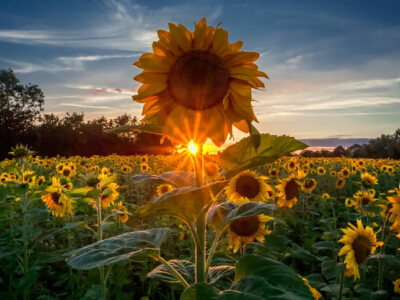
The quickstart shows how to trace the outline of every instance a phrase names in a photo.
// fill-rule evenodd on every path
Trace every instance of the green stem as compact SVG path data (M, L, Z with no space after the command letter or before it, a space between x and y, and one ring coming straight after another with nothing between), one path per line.
M209 255L207 259L205 271L206 276L208 273L209 267L211 266L212 260L214 254L219 241L221 235L223 231L217 231L212 246L211 246Z
M97 201L97 227L98 225L97 231L97 235L98 241L102 241L103 232L102 227L102 218L101 205L101 201L102 193L101 193L98 198ZM105 283L104 266L100 266L102 267L99 267L100 271L100 276L102 292L102 296L103 300L106 300L106 287Z
M342 300L343 289L344 281L344 276L345 278L344 274L345 276L344 272L342 272L340 278L340 286L338 300Z
M185 279L177 272L175 268L174 268L166 261L159 255L158 255L154 257L153 258L161 262L169 271L175 275L180 282L181 282L185 289L189 287L189 285Z
M198 243L196 243L195 262L196 270L195 274L195 278L196 282L205 282L205 254L206 222L206 216L207 212L204 208L200 213L197 219L196 226L196 230L198 238ZM199 144L197 153L193 157L195 176L196 183L196 187L202 187L204 183L204 179L203 164L204 164L203 157L203 146Z
M381 246L380 251L379 265L378 282L378 291L381 290L382 290L383 283L383 279L384 265L382 257L384 253L384 249L386 242L386 225L388 220L389 214L387 214L387 216L382 227L382 242L384 242L385 243Z
M22 213L22 230L23 250L23 277L27 276L28 268L28 248L27 227L26 217L27 211L26 194L25 190L21 193ZM29 299L29 289L24 289L23 292L23 299L25 300ZM21 177L22 179L22 174Z

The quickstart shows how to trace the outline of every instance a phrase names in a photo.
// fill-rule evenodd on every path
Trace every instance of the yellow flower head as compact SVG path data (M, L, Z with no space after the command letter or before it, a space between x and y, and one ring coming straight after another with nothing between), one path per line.
M357 220L357 227L349 223L350 228L342 229L345 235L343 237L339 242L342 242L344 245L339 252L339 256L346 255L344 262L348 271L346 271L346 276L353 276L355 280L360 278L359 270L358 265L362 263L367 259L369 255L374 253L377 246L382 246L383 242L376 242L376 236L371 227L364 227L361 220Z
M249 171L245 171L235 176L232 180L231 180L226 188L225 187L228 201L237 202L240 198L244 197L253 202L266 202L270 197L268 191L272 192L272 188L265 182L268 178L264 176L257 176L255 172Z
M157 187L157 194L160 196L168 192L173 190L174 189L176 188L171 185L167 184L162 184Z
M369 188L373 187L373 186L378 184L378 182L377 178L366 172L362 174L361 173L361 177L362 183L365 188Z
M186 145L193 139L196 145L202 145L208 137L219 147L226 141L228 133L232 134L232 125L245 132L250 131L246 121L257 121L251 103L252 99L251 92L252 88L264 88L264 84L258 77L269 78L266 74L260 71L254 61L258 59L259 53L239 51L243 43L240 41L232 44L228 43L228 32L222 29L208 26L205 17L196 24L192 33L185 26L169 23L169 31L158 30L159 41L153 42L153 53L144 53L134 65L144 70L141 74L137 75L134 79L142 83L137 95L132 98L139 103L144 103L142 123L156 117L162 127L163 133Z
M260 242L262 242L265 240L264 236L270 234L271 232L268 228L265 227L265 223L266 223L274 219L273 217L270 217L263 214L255 215L254 216L237 219L230 223L227 228L228 232L229 247L232 248L235 254L240 247L245 247L247 243L251 242L255 239ZM238 199L238 204L243 204L250 201L244 198Z

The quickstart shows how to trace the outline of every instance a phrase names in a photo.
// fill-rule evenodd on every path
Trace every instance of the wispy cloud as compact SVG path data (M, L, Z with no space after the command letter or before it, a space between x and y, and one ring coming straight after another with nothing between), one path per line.
M113 107L103 106L86 105L85 105L73 103L61 103L58 105L65 106L69 106L85 108L103 109L109 109L113 110L117 109Z

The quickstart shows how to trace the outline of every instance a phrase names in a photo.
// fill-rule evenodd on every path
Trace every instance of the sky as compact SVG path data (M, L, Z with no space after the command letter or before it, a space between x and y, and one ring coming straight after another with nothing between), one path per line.
M392 134L399 127L400 97L400 1L255 1L214 1L96 0L40 1L15 0L3 1L0 10L0 69L12 68L22 84L38 84L45 94L45 112L64 116L66 112L83 112L87 120L103 116L113 118L126 113L140 118L142 105L131 100L140 85L132 79L142 70L132 65L144 52L151 52L152 42L158 40L156 29L168 30L168 22L184 24L192 32L195 23L206 16L209 25L215 26L222 21L221 27L229 32L229 42L244 41L242 50L260 52L260 57L256 62L260 69L268 74L270 80L264 79L266 90L253 92L254 110L260 123L254 125L260 132L281 135L285 134L311 142L313 147L342 145L346 146L385 134ZM247 134L235 131L235 142Z

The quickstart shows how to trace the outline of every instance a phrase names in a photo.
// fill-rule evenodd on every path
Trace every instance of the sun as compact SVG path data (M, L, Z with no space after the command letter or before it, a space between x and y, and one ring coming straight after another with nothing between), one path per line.
M189 146L187 146L191 153L195 154L196 153L198 148L193 142L192 140L188 145Z

